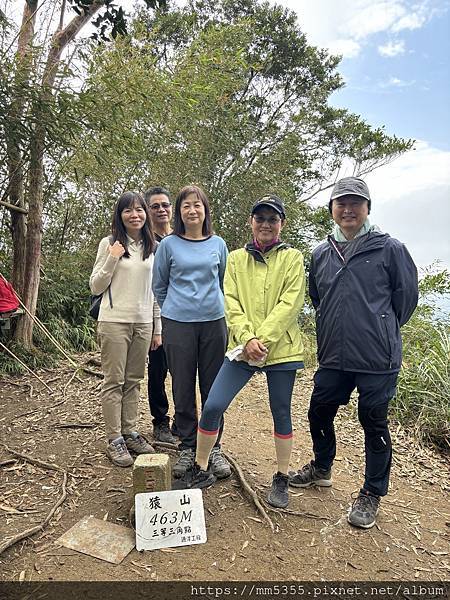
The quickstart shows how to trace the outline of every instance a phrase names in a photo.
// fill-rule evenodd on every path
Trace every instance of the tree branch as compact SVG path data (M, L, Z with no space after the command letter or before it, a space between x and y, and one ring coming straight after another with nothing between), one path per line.
M17 206L2 200L0 200L0 205L4 206L10 210L18 212L25 214L28 214L28 211L24 208L20 206Z

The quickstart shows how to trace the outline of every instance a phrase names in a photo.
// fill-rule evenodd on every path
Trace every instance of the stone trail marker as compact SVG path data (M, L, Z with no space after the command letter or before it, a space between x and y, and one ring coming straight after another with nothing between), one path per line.
M140 551L205 543L207 539L202 492L200 489L185 490L162 491L150 493L138 493L135 497L136 523L136 549Z

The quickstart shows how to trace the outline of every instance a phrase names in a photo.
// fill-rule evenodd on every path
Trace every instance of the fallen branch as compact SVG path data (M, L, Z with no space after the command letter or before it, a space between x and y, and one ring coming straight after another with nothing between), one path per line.
M12 464L16 463L18 461L15 459L8 459L10 460L5 460L0 462L0 467L3 467Z
M21 413L15 417L14 418L16 419L33 414L37 412L41 412L45 411L49 412L52 409L64 403L65 399L54 404L47 407L41 407L22 413Z
M94 428L99 424L95 423L61 423L63 424L59 424L55 425L55 428L60 429L77 428L81 428L92 429Z
M279 509L268 506L268 510L274 512L279 513L290 514L288 515L298 516L311 519L324 520L331 520L331 517L327 516L322 516L311 513L280 508Z
M234 458L229 455L229 454L222 450L222 453L224 456L232 466L237 476L242 488L248 497L252 500L261 516L266 520L270 527L273 532L275 531L275 527L273 522L262 505L255 491L251 487L248 483L245 477L243 472L238 464Z
M95 358L91 357L83 363L86 365L92 365L97 367L101 367L101 361Z
M11 454L28 462L44 468L46 469L55 470L63 473L67 473L67 471L58 465L53 463L50 463L36 459L25 454L20 453L12 449L5 444L2 444L5 449Z
M19 358L8 348L1 342L0 341L0 346L16 360L32 375L37 379L53 394L53 390L36 374Z
M224 451L221 452L232 466L237 476L238 480L247 496L252 500L261 516L267 521L272 531L275 531L275 527L272 521L262 505L256 493L248 483L240 467L234 458ZM152 442L153 447L159 447L171 450L178 450L177 445L158 441L159 442Z
M77 374L80 369L78 367L74 372L70 379L64 387L63 390L63 397L65 401L66 396L66 392L68 387L69 387L73 380L77 375Z
M86 372L87 373L103 379L104 376L103 375L101 372L90 369L86 367L82 367L82 371Z
M44 529L51 519L56 511L62 504L67 497L66 485L67 483L67 472L64 471L62 486L62 491L61 495L51 509L42 523L13 536L1 544L0 545L0 555L8 548L20 541Z
M157 441L152 441L150 442L153 447L158 447L170 450L178 451L178 446L175 444Z
M239 483L248 497L252 500L261 516L265 519L271 528L272 531L275 531L275 527L272 521L262 505L256 493L248 483L241 469L236 460L223 450L221 451L224 456L232 466L237 476ZM178 450L177 445L158 441L159 442L152 442L153 447L159 447L171 450Z

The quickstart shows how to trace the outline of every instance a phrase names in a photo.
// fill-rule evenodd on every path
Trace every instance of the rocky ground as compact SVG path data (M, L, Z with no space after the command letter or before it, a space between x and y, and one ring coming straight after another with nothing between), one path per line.
M359 490L363 471L363 438L356 419L354 403L340 413L337 425L338 451L333 472L333 487L291 491L289 511L275 511L264 505L276 528L274 533L245 495L235 475L205 491L204 498L208 540L206 544L155 551L132 552L117 566L54 544L55 540L87 514L129 527L128 517L133 498L131 470L112 466L106 458L99 399L100 379L86 372L77 373L63 365L57 370L38 372L53 392L28 376L2 378L0 396L0 429L4 446L0 446L0 495L1 543L46 521L51 510L63 499L43 528L0 553L1 581L253 581L257 580L444 581L450 580L450 551L449 458L421 446L399 425L392 423L394 458L390 493L383 501L376 527L366 532L349 527L345 517L353 494ZM235 458L252 488L264 500L275 466L271 419L264 377L257 375L234 402L227 414L223 446ZM292 466L300 467L309 460L311 452L306 415L311 388L312 371L298 376L293 399L295 438ZM151 437L151 426L145 397L141 398L141 431ZM32 461L36 459L50 464L46 467ZM177 454L170 450L172 461Z

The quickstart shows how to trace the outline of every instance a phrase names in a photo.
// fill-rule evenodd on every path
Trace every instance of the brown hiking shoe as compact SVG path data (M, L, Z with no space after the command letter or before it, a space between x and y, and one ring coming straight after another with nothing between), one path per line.
M132 432L134 433L124 435L125 443L128 450L137 454L145 454L156 453L152 446L148 443L146 439L137 432Z
M106 449L106 453L111 462L117 466L124 467L128 467L133 465L133 459L129 453L123 437L120 437L111 441Z

